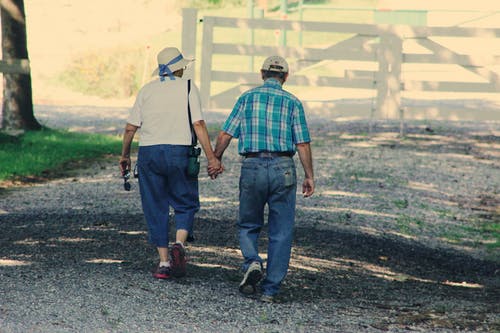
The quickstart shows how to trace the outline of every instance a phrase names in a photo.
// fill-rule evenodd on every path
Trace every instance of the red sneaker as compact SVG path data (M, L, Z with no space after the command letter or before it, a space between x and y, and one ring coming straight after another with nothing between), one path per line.
M171 276L171 269L170 267L160 266L158 265L156 269L153 273L153 277L157 279L169 279Z
M186 275L186 255L185 250L182 244L178 243L176 243L172 246L171 250L170 259L172 275L175 277L182 277Z

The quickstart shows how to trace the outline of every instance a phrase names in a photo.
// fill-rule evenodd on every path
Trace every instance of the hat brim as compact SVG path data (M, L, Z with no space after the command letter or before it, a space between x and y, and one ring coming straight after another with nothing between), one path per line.
M194 62L195 59L187 59L183 58L183 59L174 64L171 65L170 68L171 71L174 72L180 69L182 69L189 65L190 63ZM158 67L152 72L151 76L158 76L159 74L159 69Z
M261 70L269 72L282 73L288 73L288 69L276 70L278 69L268 69L262 68Z

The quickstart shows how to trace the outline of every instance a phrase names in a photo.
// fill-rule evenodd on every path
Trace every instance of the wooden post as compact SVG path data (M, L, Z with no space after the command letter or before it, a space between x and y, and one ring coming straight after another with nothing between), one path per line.
M201 102L203 108L208 108L210 105L210 95L211 73L212 62L213 48L213 33L215 21L214 17L206 17L203 22L202 59L201 67L200 88Z
M395 60L394 64L393 75L394 78L393 83L393 94L395 97L396 103L396 107L399 112L400 128L400 136L403 137L404 135L404 124L405 119L404 109L401 102L401 91L404 90L404 84L402 80L402 74L403 52L403 36L395 36L394 43Z
M299 9L299 20L302 24L303 18L303 10L304 12L303 5L303 0L299 0L299 5L298 3ZM302 47L303 45L303 31L302 26L299 32L299 46Z
M288 19L288 0L281 0L281 4L280 8L281 14L281 19L284 21ZM280 34L280 46L286 46L287 44L287 33L286 28L282 28Z
M372 126L373 119L382 118L385 101L387 97L388 93L387 79L388 67L388 61L386 55L386 46L385 42L386 38L380 37L380 41L378 50L377 54L378 66L378 70L376 74L376 78L375 83L377 91L376 101L375 106L371 114L370 129L370 134L373 129Z
M404 134L404 111L401 104L401 89L402 85L401 78L401 71L403 56L403 42L401 36L395 35L391 35L390 42L390 46L392 57L392 62L390 67L388 87L390 96L390 104L389 108L391 115L395 118L399 116L400 124L400 135L403 136Z
M197 9L191 8L183 8L182 11L183 20L182 33L182 52L184 56L189 59L195 59L196 53L196 46L197 24ZM189 79L195 79L195 67L192 63L185 71L184 76Z
M391 33L380 35L380 47L378 51L378 57L379 69L376 80L377 88L377 105L376 109L380 116L386 118L394 118L401 117L400 111L401 105L401 96L400 92L401 86L402 43L402 39L396 35Z
M249 19L253 19L254 17L254 0L248 0L247 5L247 15ZM253 27L249 30L248 41L248 45L253 46L254 46L254 31ZM249 60L249 71L251 72L253 71L254 63L254 59L253 55L250 55Z

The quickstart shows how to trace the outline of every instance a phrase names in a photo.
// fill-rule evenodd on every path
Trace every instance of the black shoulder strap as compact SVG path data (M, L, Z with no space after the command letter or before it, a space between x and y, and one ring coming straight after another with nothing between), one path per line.
M192 143L191 143L193 146L197 144L197 139L196 134L193 127L192 122L191 113L190 109L189 96L191 88L191 80L188 80L188 98L188 110L189 122L192 138Z

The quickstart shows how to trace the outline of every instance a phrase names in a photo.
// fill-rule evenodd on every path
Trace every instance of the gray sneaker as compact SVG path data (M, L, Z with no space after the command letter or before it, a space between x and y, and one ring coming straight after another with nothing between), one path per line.
M274 295L268 295L264 294L260 297L260 301L266 303L275 303L276 301L276 299Z
M239 286L239 291L246 295L250 295L256 293L256 286L262 277L262 270L261 265L258 261L253 261L250 265L245 273L244 277Z

